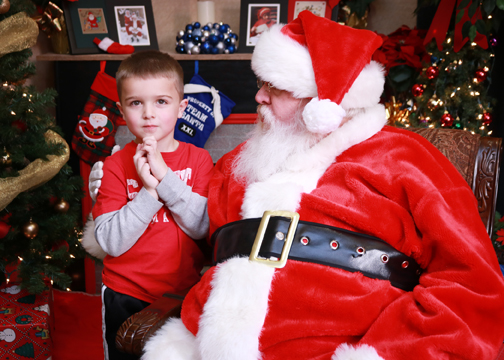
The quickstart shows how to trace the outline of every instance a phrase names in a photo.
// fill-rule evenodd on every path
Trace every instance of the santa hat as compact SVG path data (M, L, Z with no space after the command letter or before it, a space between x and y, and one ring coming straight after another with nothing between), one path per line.
M297 98L312 98L303 111L303 119L309 131L317 133L330 133L338 128L348 109L353 108L364 108L378 104L383 90L384 76L381 65L371 60L373 53L382 43L381 37L371 31L354 29L322 17L317 16L308 11L302 11L295 20L286 25L275 25L262 34L253 52L251 63L253 71L260 79L270 82L274 87L291 92Z
M270 8L264 7L265 8L261 8L258 12L257 15L258 19L259 19L266 14L271 12Z

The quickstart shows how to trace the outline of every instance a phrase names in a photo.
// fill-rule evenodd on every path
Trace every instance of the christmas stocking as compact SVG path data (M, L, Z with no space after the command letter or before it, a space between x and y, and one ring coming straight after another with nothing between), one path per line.
M103 161L105 157L110 155L115 142L114 136L118 126L126 124L121 115L119 110L116 105L119 100L116 87L116 80L104 72L106 63L104 60L99 63L101 68L96 76L91 87L90 94L82 112L72 138L72 148L82 160L91 165L98 161Z
M131 45L122 45L114 41L107 37L104 38L100 40L100 39L95 37L93 41L94 43L98 45L99 48L109 53L114 54L130 54L134 52L134 47Z
M174 137L177 140L193 144L199 147L203 148L212 131L218 127L227 116L229 116L235 103L224 94L208 84L197 72L192 78L189 83L184 86L184 98L188 100L188 104L181 118L177 120Z

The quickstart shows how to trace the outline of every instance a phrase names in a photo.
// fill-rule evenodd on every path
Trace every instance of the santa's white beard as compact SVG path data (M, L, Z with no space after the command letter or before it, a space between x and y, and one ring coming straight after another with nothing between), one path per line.
M283 167L289 157L305 152L322 138L322 135L309 132L306 128L302 118L302 107L298 110L291 122L287 123L277 120L267 105L262 105L258 107L259 120L251 133L250 138L245 145L240 153L235 160L233 166L233 173L237 179L244 181L248 184L258 181L263 181L273 174L283 170Z

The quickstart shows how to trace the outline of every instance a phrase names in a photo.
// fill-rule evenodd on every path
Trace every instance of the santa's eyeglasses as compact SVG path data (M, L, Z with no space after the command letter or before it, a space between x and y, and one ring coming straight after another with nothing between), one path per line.
M257 79L257 85L258 89L261 89L265 84L267 87L267 91L270 92L272 88L273 90L275 87L269 82L267 82L260 79Z

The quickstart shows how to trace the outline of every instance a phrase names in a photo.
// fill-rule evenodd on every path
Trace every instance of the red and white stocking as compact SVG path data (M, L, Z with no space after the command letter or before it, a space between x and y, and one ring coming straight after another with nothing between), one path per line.
M114 54L130 54L134 52L134 47L130 45L122 45L114 41L107 37L104 38L100 40L99 38L94 38L93 42L98 45L99 48L109 53Z

